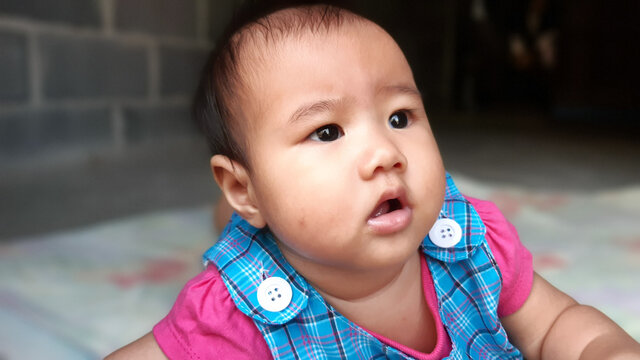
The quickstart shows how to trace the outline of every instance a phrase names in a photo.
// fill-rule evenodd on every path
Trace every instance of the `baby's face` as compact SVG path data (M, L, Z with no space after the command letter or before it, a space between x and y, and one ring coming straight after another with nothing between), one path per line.
M257 205L288 260L299 265L305 263L351 270L363 270L400 264L413 255L436 219L443 201L445 184L443 165L409 66L399 47L389 35L373 23L343 26L328 33L306 34L270 43L255 67L241 112L249 123L245 126L251 170L250 179Z

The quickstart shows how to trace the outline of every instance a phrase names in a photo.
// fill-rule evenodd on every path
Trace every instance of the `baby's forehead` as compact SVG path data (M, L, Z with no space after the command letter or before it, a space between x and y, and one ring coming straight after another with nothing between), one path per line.
M367 27L375 28L382 33L386 33L374 23L357 15L350 13L343 14L331 20L324 19L322 24L314 24L307 21L302 17L290 14L290 9L273 14L276 18L266 18L250 24L234 35L231 42L237 53L235 65L238 89L241 92L251 92L264 71L268 71L267 67L273 65L273 59L281 56L283 52L306 52L305 45L312 43L321 44L332 39L348 38L352 42L358 41L356 32L348 30L356 28Z
M300 28L290 29L286 33L278 29L270 30L274 33L263 33L267 30L257 25L244 34L244 38L239 44L238 51L237 74L244 86L252 87L256 81L260 81L260 75L269 70L269 66L274 66L274 60L284 56L296 56L308 51L312 46L315 51L336 51L328 48L324 50L324 45L329 43L334 44L340 44L344 47L351 47L353 43L368 41L371 37L363 38L361 29L365 28L367 34L378 33L393 41L385 31L374 23L360 17L358 22L344 22L324 29ZM319 63L309 62L309 71L313 71L313 67Z

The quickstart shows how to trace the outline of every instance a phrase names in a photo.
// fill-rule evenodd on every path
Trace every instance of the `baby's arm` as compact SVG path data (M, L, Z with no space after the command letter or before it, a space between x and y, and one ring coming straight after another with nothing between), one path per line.
M615 323L601 312L592 307L581 305L564 293L557 289L541 277L535 274L531 292L529 297L520 310L506 317L501 320L509 335L510 340L521 350L527 359L640 359L640 345Z
M157 343L152 333L149 333L132 343L122 348L107 356L104 360L133 359L167 359Z

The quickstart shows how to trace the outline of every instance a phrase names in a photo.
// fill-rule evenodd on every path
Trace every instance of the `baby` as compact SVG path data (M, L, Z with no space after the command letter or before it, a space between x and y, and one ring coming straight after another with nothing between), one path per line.
M148 335L110 355L115 358L230 359L290 358L295 359L415 359L519 358L538 359L640 359L640 345L601 312L578 303L533 272L531 255L521 244L516 233L493 204L462 196L445 170L408 62L393 38L374 23L345 9L325 5L307 5L272 10L237 26L217 49L204 74L195 105L195 114L204 127L214 154L210 162L214 177L235 212L216 245L204 254L206 269L186 285L169 314Z

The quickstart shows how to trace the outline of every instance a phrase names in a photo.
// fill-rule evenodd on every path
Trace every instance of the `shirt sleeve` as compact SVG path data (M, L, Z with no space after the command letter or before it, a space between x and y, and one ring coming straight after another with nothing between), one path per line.
M514 226L505 218L496 205L491 202L465 197L472 204L480 216L486 228L486 239L499 268L503 282L498 307L498 317L504 317L514 313L522 306L529 296L533 282L533 262L531 253L521 242Z
M178 296L176 301L168 315L153 328L154 337L165 355L171 359L272 359L271 354L263 337L251 319L237 309L223 282L215 266L210 265L207 269L187 283Z

